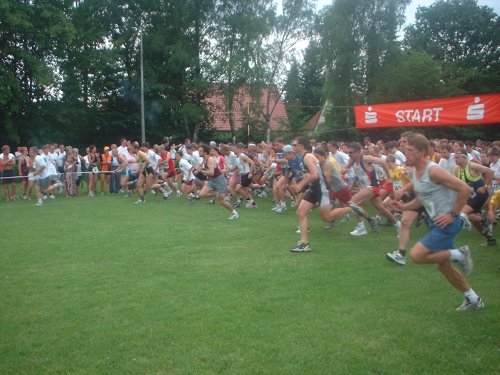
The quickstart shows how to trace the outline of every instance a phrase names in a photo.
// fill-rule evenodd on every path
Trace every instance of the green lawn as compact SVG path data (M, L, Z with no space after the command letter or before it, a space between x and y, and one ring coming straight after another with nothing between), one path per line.
M270 200L258 200L258 210L240 209L240 220L227 221L228 212L219 206L209 206L202 200L189 207L182 199L148 196L146 205L133 205L134 199L121 196L99 196L93 199L84 196L73 199L59 198L37 208L34 201L1 202L0 269L0 374L496 374L500 373L500 249L480 246L482 239L474 232L460 234L457 244L470 243L476 267L469 280L486 304L486 310L469 313L455 312L463 297L448 284L434 266L398 266L385 260L384 254L397 248L395 229L383 227L376 233L360 238L350 237L353 221L332 230L325 230L316 211L310 219L312 252L308 254L292 254L287 250L298 240L294 211L280 215L272 213ZM414 241L425 232L420 227L411 234Z

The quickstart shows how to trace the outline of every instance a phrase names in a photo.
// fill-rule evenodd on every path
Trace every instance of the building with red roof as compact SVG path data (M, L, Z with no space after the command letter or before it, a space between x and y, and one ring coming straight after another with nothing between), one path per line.
M252 126L253 131L266 131L265 116L268 113L270 117L270 127L272 132L286 131L288 128L288 118L284 104L281 98L277 94L272 92L267 88L261 90L260 100L256 99L246 87L243 86L238 89L233 101L233 113L236 132L242 128L246 128ZM226 107L226 103L223 91L216 88L213 93L205 98L205 101L211 114L212 122L210 126L213 130L223 132L231 132L229 117L229 113Z

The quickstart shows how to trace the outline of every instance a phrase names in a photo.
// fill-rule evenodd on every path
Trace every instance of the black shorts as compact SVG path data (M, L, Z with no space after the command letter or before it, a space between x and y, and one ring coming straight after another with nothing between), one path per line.
M249 187L252 182L252 180L253 179L249 178L249 173L245 174L240 176L240 185L243 187Z
M313 204L321 203L322 195L321 186L319 180L315 180L309 187L305 192L303 199Z
M148 166L145 171L146 171L146 175L154 174L154 169L152 167Z
M483 194L473 191L469 197L467 201L467 205L471 207L473 209L473 213L480 213L483 206L487 200L489 196L489 194L487 193L483 193Z
M14 171L15 170L4 170L1 175L1 181L2 185L4 185L14 183L16 182L14 178L11 178L15 176Z
M208 177L205 175L200 171L201 172L198 172L194 173L195 176L198 180L203 181L207 180Z

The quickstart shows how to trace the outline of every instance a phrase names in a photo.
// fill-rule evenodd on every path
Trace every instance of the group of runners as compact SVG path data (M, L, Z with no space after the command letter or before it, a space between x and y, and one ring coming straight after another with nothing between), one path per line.
M75 147L60 145L44 145L41 149L21 147L12 155L9 146L3 146L0 164L5 201L15 200L16 183L21 179L22 199L29 199L34 188L38 205L43 205L45 199L54 197L55 190L65 191L68 198L77 195L83 179L88 185L88 195L94 198L99 180L101 193L138 195L137 204L146 203L146 194L161 194L166 200L172 194L185 198L188 204L199 198L208 197L211 204L217 202L230 212L229 220L239 219L237 209L243 205L249 209L258 208L254 196L263 198L272 193L273 211L278 214L295 207L298 223L299 242L291 248L291 252L308 252L312 250L309 238L308 214L317 206L327 228L332 228L338 219L353 216L357 222L351 236L363 236L369 234L365 221L374 232L382 222L394 226L399 242L398 250L386 254L387 260L405 266L412 223L425 221L429 227L429 233L411 249L410 254L414 263L437 263L439 269L454 286L465 294L465 299L459 310L481 309L485 305L466 282L464 276L473 270L469 247L454 248L453 239L462 227L469 229L473 226L485 237L487 246L496 244L493 232L500 201L500 143L477 143L442 140L430 141L418 133L404 132L398 141L372 143L367 137L362 144L329 141L320 143L298 136L287 145L281 137L271 143L247 144L194 144L189 139L178 145L170 145L167 137L162 144L152 145L122 139L119 145L105 146L100 153L94 145L88 147L83 157ZM462 274L451 264L458 261L462 268ZM367 203L374 208L368 211L361 206Z

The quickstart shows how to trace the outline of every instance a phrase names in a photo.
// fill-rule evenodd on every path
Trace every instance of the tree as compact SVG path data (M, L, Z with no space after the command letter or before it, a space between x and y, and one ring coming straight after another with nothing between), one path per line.
M310 36L313 17L313 3L309 0L284 0L282 3L282 13L277 15L273 20L271 32L267 39L263 54L258 55L255 64L260 67L261 76L257 79L267 90L266 100L262 111L262 115L264 119L264 125L268 135L268 142L270 135L270 127L271 119L277 104L282 97L285 85L287 67L293 62L298 42Z
M425 52L421 51L402 56L396 62L387 64L385 68L374 79L375 88L370 95L368 102L373 103L395 102L400 101L422 100L460 95L464 93L459 87L461 82L453 81L448 81L441 68L440 62L435 60Z
M271 4L264 0L258 0L250 2L245 0L221 0L216 3L214 24L212 38L212 53L209 57L209 61L213 64L212 77L217 89L224 95L225 107L231 129L233 139L236 135L234 105L241 87L252 88L258 74L259 65L254 62L263 56L262 46L263 40L270 30L270 22L273 14Z
M442 63L442 68L450 78L463 80L462 87L466 92L473 94L488 92L497 92L499 87L500 55L500 19L491 8L478 5L476 0L454 0L446 1L440 0L428 7L419 7L416 16L416 23L406 28L404 43L406 51L415 51L422 50L426 52L434 59Z
M500 19L490 7L478 5L476 0L439 0L428 7L418 7L415 24L408 27L405 32L404 42L406 50L424 50L437 61L454 62L463 68L479 67L486 68L497 62L500 55Z
M334 106L352 106L353 104L366 102L367 98L374 87L373 81L382 66L393 57L398 49L398 43L396 37L397 31L404 21L404 11L410 0L336 0L333 5L324 12L320 31L322 36L321 44L325 51L326 75L326 97L331 100ZM329 123L346 125L351 121L351 117L343 110L330 113Z

